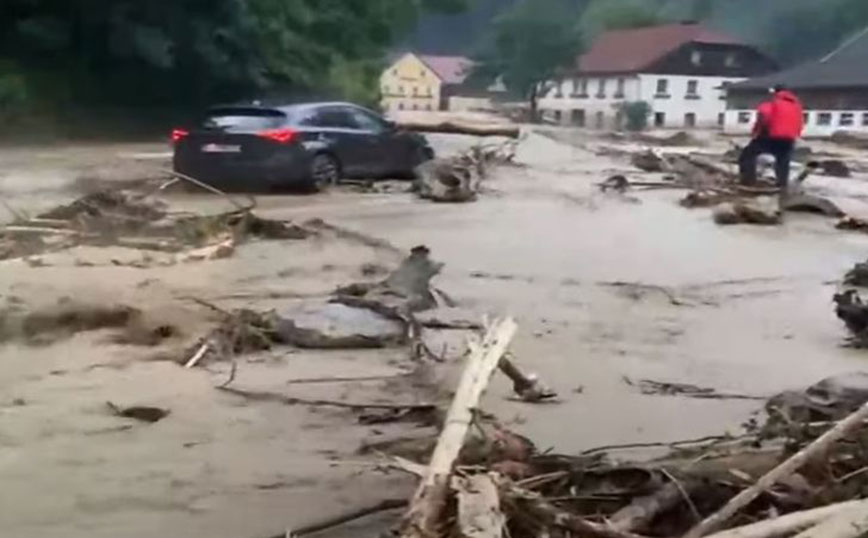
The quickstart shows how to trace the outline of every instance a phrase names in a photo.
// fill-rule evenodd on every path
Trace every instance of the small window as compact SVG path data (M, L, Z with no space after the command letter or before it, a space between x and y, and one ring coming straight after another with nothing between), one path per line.
M688 80L687 85L687 95L693 97L698 97L698 80Z
M658 79L656 85L656 93L655 97L668 97L668 79Z
M738 117L737 119L739 124L748 124L752 121L753 113L748 111L738 112Z
M739 67L740 64L738 55L735 53L729 53L725 58L725 66L731 68Z
M725 123L725 114L723 113L719 113L717 117L717 125L722 127Z
M418 105L415 103L413 103L412 106L412 110L418 110Z
M803 123L804 125L808 125L810 121L810 114L806 112L804 113L803 114Z
M692 51L691 56L691 63L695 66L700 66L702 63L702 53L699 51Z
M553 113L554 120L558 123L560 123L562 119L562 114L560 110L555 110Z
M684 123L685 127L692 128L696 126L696 114L692 112L688 113L686 113L684 117Z
M598 111L595 115L595 125L597 129L601 129L604 127L605 121L604 113L602 111Z
M665 127L665 123L666 117L665 113L660 112L656 112L654 115L654 123L655 127Z
M585 113L584 109L574 109L571 113L571 122L576 126L580 127L584 127L586 122Z
M843 127L848 126L853 126L855 123L855 113L841 113L839 121L839 125Z
M596 95L597 98L604 98L606 97L606 93L607 79L603 78L602 77L599 81L598 86L598 91Z
M404 104L402 103L398 103L398 110L404 110Z
M827 112L818 113L817 118L817 125L822 126L830 126L832 123L832 114Z
M412 95L414 96L418 96L418 88L414 86L413 88L412 86Z
M563 82L558 80L555 84L555 98L562 98L564 97L563 92Z
M583 97L587 97L588 93L588 83L587 79L582 79L581 81L580 94Z
M426 76L426 72L423 68L421 71L420 69L420 78L423 78L423 80Z
M625 93L625 86L626 82L624 78L618 78L617 81L617 88L615 96L619 98L624 97Z
M397 69L393 69L392 71L392 75L394 76L398 76L398 71Z
M573 88L573 90L571 95L575 97L580 95L581 87L581 80L577 78L576 78L572 80Z
M399 85L397 89L397 93L400 95L404 95L404 90L403 86Z
M429 111L433 110L432 109L432 105L428 104L429 105L426 105L425 109Z
M862 114L862 126L868 126L868 112Z

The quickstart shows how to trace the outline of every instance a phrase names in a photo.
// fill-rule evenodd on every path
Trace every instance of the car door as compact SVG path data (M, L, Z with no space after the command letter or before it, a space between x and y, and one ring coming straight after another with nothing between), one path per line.
M371 175L374 161L371 154L369 135L360 129L349 107L338 105L329 105L317 108L317 123L321 138L332 146L341 164L344 174L348 176L357 177Z

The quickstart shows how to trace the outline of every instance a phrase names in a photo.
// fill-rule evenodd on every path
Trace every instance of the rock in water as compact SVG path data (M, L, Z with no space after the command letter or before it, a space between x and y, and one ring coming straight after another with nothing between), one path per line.
M725 203L716 208L713 214L714 221L721 225L744 224L767 225L778 225L782 223L781 214L776 203L766 198L756 198L758 199Z

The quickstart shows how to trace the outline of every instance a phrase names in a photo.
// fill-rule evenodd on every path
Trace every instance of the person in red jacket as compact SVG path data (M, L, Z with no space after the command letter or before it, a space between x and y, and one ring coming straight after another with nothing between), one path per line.
M757 109L757 118L753 131L753 140L742 150L739 160L740 180L747 185L755 184L757 180L757 158L762 154L772 154L775 158L775 168L777 183L783 196L787 193L790 171L790 164L795 143L802 135L803 127L803 107L798 98L784 86L776 86L770 90L773 95L772 99L761 103Z

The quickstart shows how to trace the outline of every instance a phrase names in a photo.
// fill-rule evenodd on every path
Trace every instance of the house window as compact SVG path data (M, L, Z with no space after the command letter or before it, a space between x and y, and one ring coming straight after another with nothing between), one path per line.
M412 93L414 97L417 96L418 96L418 88L414 86L412 89Z
M665 117L666 119L665 113L661 112L656 112L654 115L654 123L655 127L664 127L665 125Z
M588 80L586 79L581 79L580 88L580 97L588 97Z
M855 123L855 114L851 113L841 113L839 121L839 125L843 127L849 126L853 126Z
M698 90L698 80L688 80L687 85L687 92L686 97L689 99L699 99Z
M668 79L658 79L656 85L656 92L655 97L661 97L666 98L664 97L669 97L668 90L668 83L669 83Z
M684 117L684 123L685 127L692 128L696 126L696 114L692 112L688 113L686 113Z
M739 60L738 55L734 53L729 53L725 58L725 66L730 68L739 67Z
M431 104L427 104L425 107L425 110L430 111L432 110L432 106Z
M398 70L396 69L392 69L392 75L394 76L398 76Z
M586 121L585 110L581 109L574 109L571 113L571 121L573 125L580 127L585 127Z
M616 98L623 98L625 95L625 86L626 82L624 78L617 78L617 87L615 95Z
M748 111L743 111L738 113L737 120L739 124L749 124L752 120L753 113Z
M598 111L595 115L595 125L597 129L602 129L604 126L605 119L604 114L602 111Z
M862 126L868 126L868 112L866 112L862 114Z
M560 123L562 119L562 114L560 110L556 110L553 112L553 116L556 123Z
M416 103L413 103L412 106L412 110L418 110L418 107Z
M702 53L699 51L694 50L696 51L692 51L691 56L691 63L695 66L700 66L702 63Z
M402 103L398 103L398 110L404 110L404 104Z
M571 94L572 97L577 97L580 95L581 81L580 79L576 78L572 80L573 88L573 90Z
M557 98L563 98L563 82L561 81L557 81L556 80L555 85L556 92L554 97Z
M424 78L426 77L426 73L424 69L423 69L421 70L420 71L420 78Z
M400 95L404 95L404 90L403 86L399 85L397 89L397 93Z
M603 78L602 77L599 81L598 87L598 91L596 95L597 98L605 98L606 96L606 91L607 79Z
M817 125L822 126L828 126L832 124L832 114L827 112L821 112L823 113L818 113L817 118Z
M725 119L725 114L723 113L719 113L717 117L717 125L722 127L723 125L724 127Z
M810 121L810 115L808 112L804 112L806 113L803 113L803 123L804 125L808 125Z

